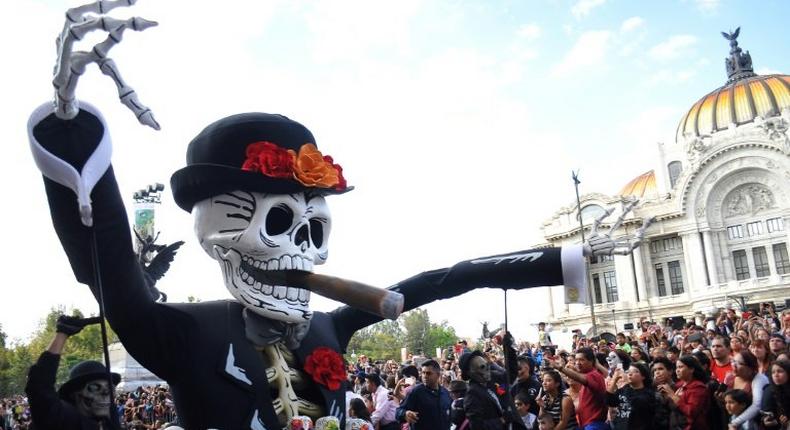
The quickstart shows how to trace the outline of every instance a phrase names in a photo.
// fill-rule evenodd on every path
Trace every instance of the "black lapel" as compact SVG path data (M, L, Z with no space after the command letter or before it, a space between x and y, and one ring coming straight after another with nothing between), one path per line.
M250 398L254 400L246 422L252 430L256 430L265 428L274 429L279 428L279 422L272 403L268 381L266 377L266 371L261 353L255 349L246 338L242 314L242 307L239 303L229 301L227 307L227 334L228 344L218 359L217 369L220 374L241 389L247 392Z
M318 347L327 347L339 353L340 355L340 348L333 321L328 314L321 312L314 312L308 333L302 340L300 347L293 351L301 369L304 369L304 363L306 358ZM338 390L330 390L322 384L313 382L319 388L324 399L324 406L327 415L332 415L338 418L341 422L340 428L345 428L345 381Z

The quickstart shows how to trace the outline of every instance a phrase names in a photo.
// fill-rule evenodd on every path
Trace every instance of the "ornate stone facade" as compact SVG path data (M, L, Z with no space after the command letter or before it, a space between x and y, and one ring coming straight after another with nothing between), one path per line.
M658 221L647 230L644 243L630 256L618 256L589 263L589 280L599 334L623 331L625 323L636 323L642 316L654 321L671 318L676 321L695 319L699 322L720 308L771 302L783 306L790 295L790 140L788 133L790 106L779 104L761 116L752 101L751 116L709 134L679 133L673 144L659 144L654 169L656 187L636 196L624 195L587 194L581 198L582 217L588 233L596 208L616 207L613 220L625 203L638 196L640 203L617 231L622 234L632 234L645 218L655 216ZM547 319L555 325L555 343L569 343L572 328L591 334L590 308L586 305L566 305L560 288L552 288L548 295L550 314ZM548 247L579 243L581 239L576 203L556 211L541 227ZM763 77L751 74L742 81L734 80L710 94L726 93L729 86L759 83ZM688 123L687 119L699 107L695 105L681 120L680 131ZM784 82L790 81L784 74L764 78ZM771 87L790 95L789 84L785 87ZM785 98L774 97L774 104ZM711 114L717 115L715 103Z

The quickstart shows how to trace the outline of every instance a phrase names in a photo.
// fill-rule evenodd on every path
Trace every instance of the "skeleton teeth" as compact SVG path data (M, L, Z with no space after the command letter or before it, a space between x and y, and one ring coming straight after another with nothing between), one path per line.
M302 302L306 301L307 299L307 290L301 289L299 289L298 294L298 299Z
M298 299L298 292L296 288L289 288L291 287L287 288L286 298L293 301Z
M293 257L292 261L293 265L293 268L299 270L303 270L303 259L300 257Z
M272 294L275 298L280 299L282 299L286 297L286 292L287 288L284 286L275 286Z
M271 295L273 291L273 286L264 284L262 287L262 293L269 295Z
M262 263L261 261L255 261L253 265L256 268L260 268Z
M274 259L267 262L267 270L280 270L279 264L279 260L275 259Z
M242 271L241 274L241 276L242 280L246 282L249 277L249 274L246 272Z
M256 281L254 284L254 289L257 291L261 291L262 287L262 284L260 282Z
M292 262L291 257L286 255L287 256L282 256L279 261L280 263L280 270L285 270L292 269Z

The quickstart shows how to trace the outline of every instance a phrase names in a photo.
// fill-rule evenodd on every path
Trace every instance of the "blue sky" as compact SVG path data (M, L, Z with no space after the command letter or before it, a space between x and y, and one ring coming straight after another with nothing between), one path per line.
M222 2L140 0L133 9L113 11L115 17L139 15L161 24L140 34L127 33L111 54L124 76L164 126L161 133L142 128L117 101L113 84L93 68L82 77L77 94L105 112L114 140L114 166L124 196L154 181L167 183L172 172L183 166L185 144L205 125L223 116L244 111L277 112L303 122L314 132L320 148L341 164L355 192L330 200L333 216L330 261L315 271L385 286L418 273L475 257L519 250L543 242L539 226L560 207L574 203L570 170L581 169L582 192L614 193L632 178L654 167L657 141L671 144L678 121L693 103L725 82L724 60L730 48L719 32L741 26L740 46L751 52L757 73L790 72L786 1L618 1L614 0L526 1L338 1L334 2L231 0ZM7 102L0 106L3 159L16 161L3 170L1 180L25 197L0 215L10 246L1 251L7 296L0 303L0 325L14 338L25 338L51 306L63 305L96 311L92 297L75 282L52 229L41 182L26 145L25 124L31 109L50 99L54 36L60 31L64 9L80 2L26 0L10 2L5 9L15 19L0 28L6 62L0 76ZM177 209L167 193L157 217L164 242L188 241L161 286L175 302L191 295L207 300L227 297L218 269L193 242L191 216ZM446 319L464 335L477 336L481 321L501 322L501 293L487 290L427 307L433 319ZM513 293L510 314L517 337L531 335L529 323L545 318L545 290ZM315 297L315 309L331 309L337 304ZM84 49L104 36L86 39Z

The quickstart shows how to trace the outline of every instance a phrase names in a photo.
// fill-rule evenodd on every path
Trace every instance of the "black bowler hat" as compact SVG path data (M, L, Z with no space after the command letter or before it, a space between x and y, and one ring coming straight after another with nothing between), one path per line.
M481 357L485 359L485 355L479 350L474 350L474 351L463 353L459 359L459 367L461 371L461 378L464 380L470 380L470 369L471 359L476 356Z
M197 202L216 195L235 190L240 190L279 194L287 194L311 190L323 194L342 194L354 188L346 186L340 167L332 163L331 158L318 154L313 135L305 126L282 115L259 113L243 113L221 119L204 128L189 144L186 157L187 166L175 172L171 178L171 185L176 203L184 210L191 212L193 205ZM276 175L255 166L250 168L250 145L259 146L264 143L275 156L288 152L299 155L307 144L316 150L320 162L321 156L342 180L336 185L306 185L294 175L288 175L281 170Z
M69 380L64 383L58 391L60 398L69 401L72 393L82 388L87 382L99 379L106 379L107 369L103 364L96 361L83 361L74 366L70 371L69 376ZM117 385L121 378L119 374L112 372L111 375L113 385Z

